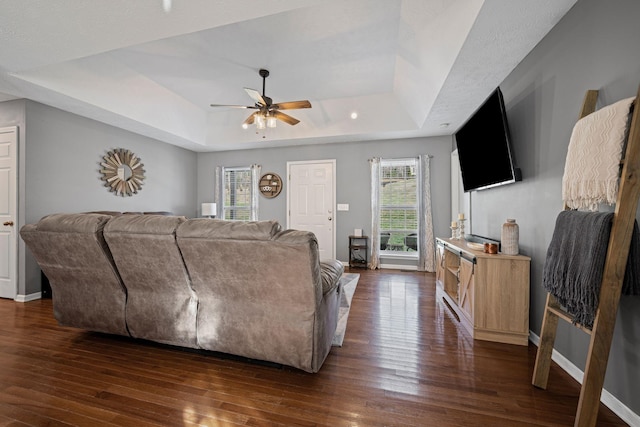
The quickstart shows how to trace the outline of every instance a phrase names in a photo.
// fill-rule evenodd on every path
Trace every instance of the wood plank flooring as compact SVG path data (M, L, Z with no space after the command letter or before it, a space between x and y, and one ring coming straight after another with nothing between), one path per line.
M473 341L435 294L434 274L412 272L351 270L361 275L353 300L343 347L333 348L319 374L310 374L290 368L260 363L58 326L53 317L51 299L22 303L0 299L0 426L371 426L572 426L579 395L579 385L553 363L548 390L535 389L530 382L537 348ZM627 425L601 403L598 426L620 426Z

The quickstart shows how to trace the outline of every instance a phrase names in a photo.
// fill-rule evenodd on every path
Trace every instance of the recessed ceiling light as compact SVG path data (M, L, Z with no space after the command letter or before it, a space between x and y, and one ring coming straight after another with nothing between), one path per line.
M355 112L350 113L352 114L350 115L351 119L355 119L353 120L357 119L358 115L358 113L354 111Z
M247 123L243 123L242 126L243 129L248 129L248 125Z
M441 128L445 128L449 127L450 123L446 122L445 123L441 123L440 126Z

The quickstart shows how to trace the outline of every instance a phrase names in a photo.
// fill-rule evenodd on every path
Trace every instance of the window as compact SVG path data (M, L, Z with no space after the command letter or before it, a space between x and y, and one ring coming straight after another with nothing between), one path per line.
M237 168L224 168L223 201L223 219L228 220L243 220L247 221L251 219L251 203L252 199L251 194L251 171L250 167L239 167Z
M416 259L419 271L435 272L435 240L433 236L433 222L431 208L430 169L430 155L422 154L415 159L382 159L378 157L369 158L371 186L371 234L370 257L369 268L376 269L380 267L381 256Z
M419 210L418 203L417 159L381 159L380 164L380 250L387 254L417 255L418 245L418 214Z

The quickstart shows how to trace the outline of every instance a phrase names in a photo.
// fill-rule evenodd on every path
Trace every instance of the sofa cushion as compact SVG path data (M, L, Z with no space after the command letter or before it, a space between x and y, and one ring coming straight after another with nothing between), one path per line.
M54 232L61 233L90 233L101 232L107 222L111 219L110 215L98 213L84 214L69 214L59 213L45 216L37 223L36 227L38 231Z
M117 216L125 214L130 215L158 215L171 216L175 215L171 212L167 211L144 212L123 212L125 213L118 211L93 211L85 213L92 213L108 215L113 216Z
M151 212L145 212L142 214L147 215L153 215L170 216L174 216L174 213L173 213L169 211L155 211Z
M197 297L191 286L191 282L175 239L175 230L186 218L175 216L147 215L122 215L112 219L105 227L104 235L124 283L128 290L126 309L126 319L129 330L133 337L147 339L168 344L197 348L196 327Z
M87 212L85 213L92 214L100 214L113 216L117 216L122 215L122 212L118 211L90 211L92 212Z
M317 344L318 337L325 324L332 325L320 317L323 302L322 285L316 237L310 232L290 230L279 232L280 226L275 221L238 222L210 219L193 219L181 224L177 233L177 241L198 298L198 343L204 349L227 353L289 365L311 372L316 372L326 356L325 348ZM337 316L337 312L325 315Z
M232 221L216 219L199 218L195 219L190 219L181 224L177 232L177 237L188 238L219 239L252 240L271 240L281 229L280 224L276 221L271 220L267 221Z
M124 215L113 218L105 227L105 232L114 233L158 234L159 235L173 235L179 225L186 220L184 217L176 216L148 215Z
M25 225L20 232L22 238L50 282L53 293L53 305L54 315L60 324L115 334L129 335L126 328L125 315L126 290L117 271L110 252L104 240L103 231L104 226L112 217L107 215L93 214L53 214L43 218L35 225Z

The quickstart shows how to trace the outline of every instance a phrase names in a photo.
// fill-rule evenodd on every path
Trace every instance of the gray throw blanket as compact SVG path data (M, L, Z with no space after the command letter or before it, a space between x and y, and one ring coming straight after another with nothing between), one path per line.
M592 328L598 303L609 238L612 226L613 213L570 211L562 211L558 216L551 242L548 249L543 272L543 287L554 296L573 318L573 322ZM626 295L640 295L640 236L636 220L634 228L622 291Z

